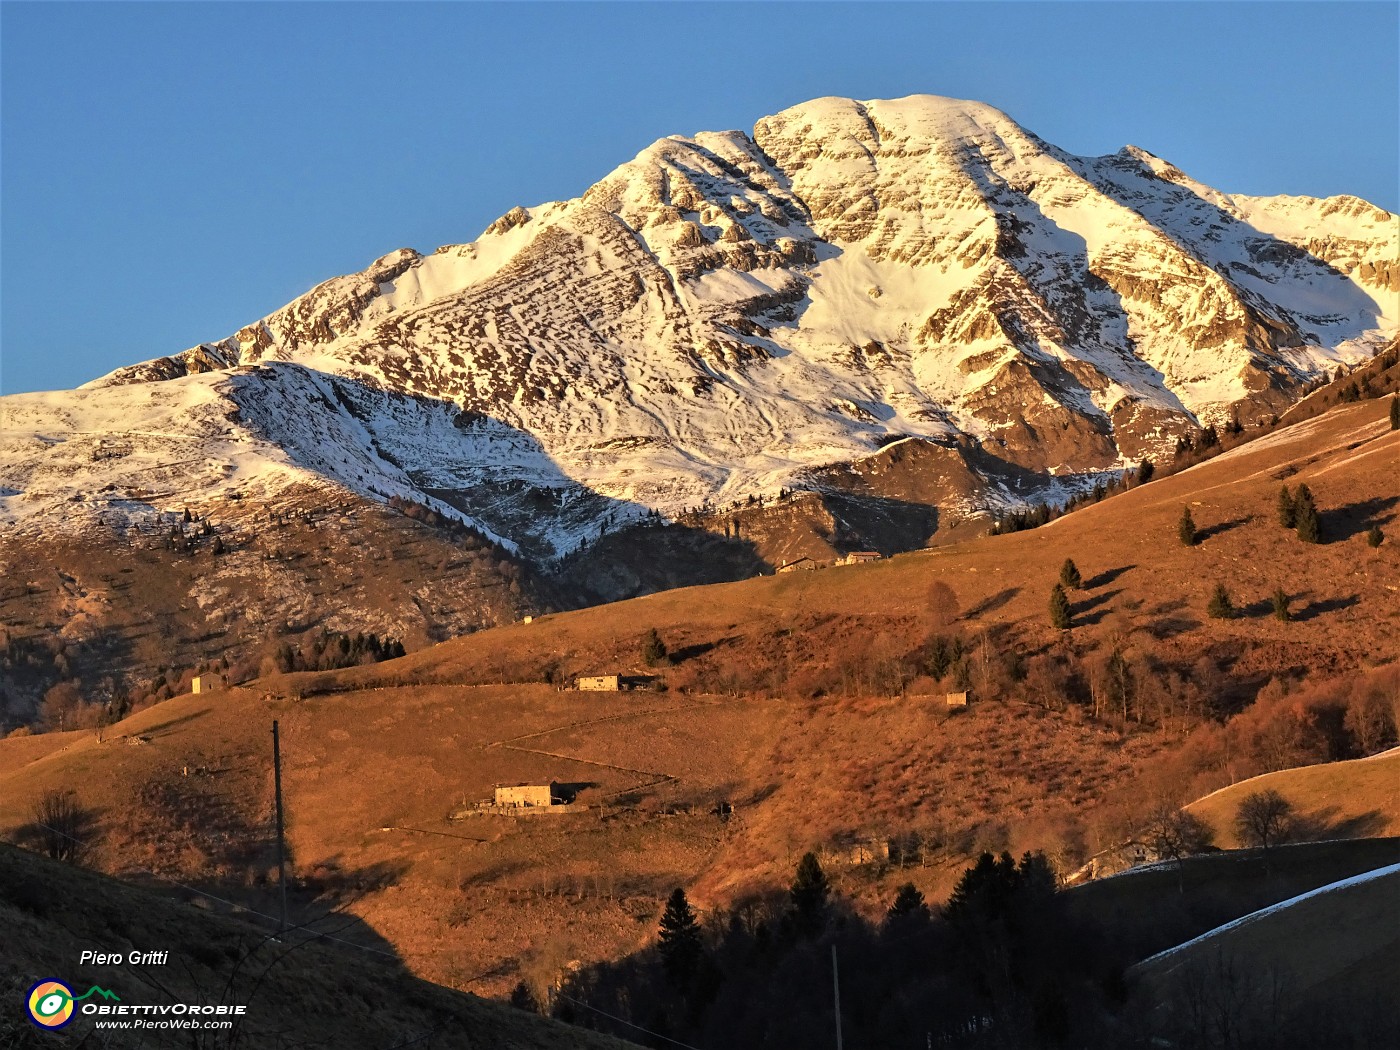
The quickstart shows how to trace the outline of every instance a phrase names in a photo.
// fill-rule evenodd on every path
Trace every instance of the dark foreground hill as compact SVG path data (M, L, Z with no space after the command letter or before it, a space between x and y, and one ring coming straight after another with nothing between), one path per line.
M9 1050L52 1047L157 1048L334 1048L377 1050L405 1046L459 1050L622 1050L627 1044L422 981L409 974L387 944L373 950L349 946L356 920L343 914L273 937L268 923L208 911L211 902L180 900L0 844L0 997L0 1045ZM51 977L67 983L78 996L95 984L115 994L116 1000L93 998L90 1002L154 1005L246 1006L246 1013L227 1031L101 1030L81 1014L60 1032L41 1032L26 1019L24 1003L31 985ZM84 949L108 953L169 952L168 959L149 965L80 965Z

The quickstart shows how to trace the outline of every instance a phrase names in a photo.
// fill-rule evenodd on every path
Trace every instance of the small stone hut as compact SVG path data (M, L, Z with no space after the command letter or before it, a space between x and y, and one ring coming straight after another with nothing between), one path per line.
M499 807L546 807L563 803L558 794L557 784L552 781L543 785L496 785L494 796L494 804Z

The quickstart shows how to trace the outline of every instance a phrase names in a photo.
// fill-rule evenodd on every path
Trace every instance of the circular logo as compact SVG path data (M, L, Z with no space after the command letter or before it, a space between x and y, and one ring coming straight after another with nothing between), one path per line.
M31 1021L38 1026L50 1030L62 1028L71 1022L75 1011L73 994L70 988L60 981L49 979L36 984L28 991L27 1006Z

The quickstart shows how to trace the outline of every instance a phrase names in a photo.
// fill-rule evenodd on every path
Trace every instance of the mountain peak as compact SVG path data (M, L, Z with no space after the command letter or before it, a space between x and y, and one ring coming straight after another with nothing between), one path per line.
M758 121L753 129L661 138L574 199L508 210L473 243L388 253L362 272L333 279L221 340L116 372L86 389L82 408L20 404L38 432L93 431L139 416L150 434L170 427L195 448L212 420L227 420L207 459L228 462L227 482L286 462L366 495L417 500L548 558L640 518L834 482L830 470L860 463L901 438L972 450L981 486L948 487L939 511L951 520L1034 499L1057 500L1215 420L1269 418L1315 378L1366 356L1396 327L1395 217L1356 201L1226 197L1137 146L1107 157L1077 157L1048 145L991 105L917 94L897 100L813 99ZM69 491L48 473L59 446L25 445L10 476L62 512ZM118 388L170 379L187 385L178 396ZM38 497L0 496L7 514L49 505ZM101 420L79 426L102 400Z

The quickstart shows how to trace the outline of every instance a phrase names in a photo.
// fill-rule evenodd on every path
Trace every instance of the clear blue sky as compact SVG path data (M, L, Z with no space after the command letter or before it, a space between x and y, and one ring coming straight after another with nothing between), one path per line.
M571 197L662 135L751 126L761 116L821 94L879 98L925 92L989 101L1044 138L1073 152L1100 155L1134 142L1223 191L1325 195L1350 192L1397 211L1399 6L1394 3L598 4L100 4L4 2L0 7L0 266L0 389L8 392L73 386L119 366L225 336L332 275L357 270L388 250L468 241L509 207Z

